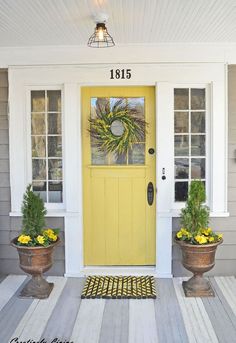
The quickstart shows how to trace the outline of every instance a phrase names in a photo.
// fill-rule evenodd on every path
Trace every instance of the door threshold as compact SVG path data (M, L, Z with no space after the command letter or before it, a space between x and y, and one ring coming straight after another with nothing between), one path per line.
M155 266L110 266L106 267L102 266L87 266L89 267L84 267L82 272L85 276L92 275L104 275L119 276L117 275L126 276L144 276L148 275L157 276L157 271Z

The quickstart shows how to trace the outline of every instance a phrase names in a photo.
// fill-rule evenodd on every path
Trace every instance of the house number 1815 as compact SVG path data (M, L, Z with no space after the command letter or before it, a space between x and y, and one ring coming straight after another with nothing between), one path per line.
M111 69L110 72L110 79L130 79L131 77L131 69Z

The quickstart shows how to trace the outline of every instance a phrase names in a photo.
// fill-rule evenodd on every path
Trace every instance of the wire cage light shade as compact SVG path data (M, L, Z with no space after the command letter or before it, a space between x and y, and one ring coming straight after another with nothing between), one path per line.
M115 44L112 37L111 37L106 28L105 23L97 23L94 32L89 39L87 44L89 47L98 48L105 48L114 46Z

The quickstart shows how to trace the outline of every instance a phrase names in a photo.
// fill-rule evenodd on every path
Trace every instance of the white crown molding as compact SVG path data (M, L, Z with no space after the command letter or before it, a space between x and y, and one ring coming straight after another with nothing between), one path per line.
M106 49L91 49L85 46L43 46L21 47L4 47L0 48L0 68L8 68L9 66L46 65L70 65L83 64L132 63L222 63L232 64L236 63L236 44L198 43L165 43L156 45L117 45L114 47Z

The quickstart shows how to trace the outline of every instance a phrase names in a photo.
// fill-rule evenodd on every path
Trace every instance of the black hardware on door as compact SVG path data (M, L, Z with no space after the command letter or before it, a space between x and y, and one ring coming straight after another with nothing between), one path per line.
M154 148L149 148L148 150L149 154L153 155L155 152Z
M165 172L165 168L162 168L162 180L166 180Z
M149 182L147 188L147 200L149 205L151 206L153 204L154 198L154 190L153 183L151 182Z

